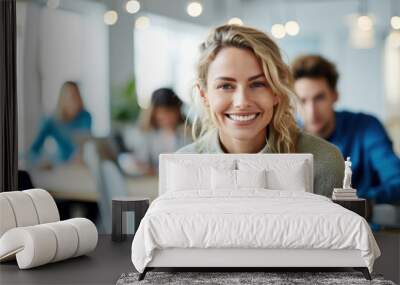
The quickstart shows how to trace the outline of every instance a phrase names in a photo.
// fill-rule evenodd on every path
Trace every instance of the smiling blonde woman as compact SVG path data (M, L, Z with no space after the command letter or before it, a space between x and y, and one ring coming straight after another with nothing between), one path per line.
M248 27L233 25L224 25L212 30L204 43L200 47L201 53L197 68L196 94L194 98L194 103L199 109L199 117L195 119L193 126L194 143L180 149L178 153L312 153L314 157L314 192L321 195L330 196L334 187L340 187L343 178L344 164L343 159L338 149L326 141L302 132L296 125L294 117L293 103L295 98L291 73L287 65L283 62L279 48L266 34L258 30Z

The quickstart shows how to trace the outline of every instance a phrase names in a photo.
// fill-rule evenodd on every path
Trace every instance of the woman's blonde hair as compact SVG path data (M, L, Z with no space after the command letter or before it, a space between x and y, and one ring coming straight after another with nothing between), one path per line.
M251 50L259 60L268 83L271 87L272 91L279 99L279 103L275 105L272 119L269 125L269 138L268 142L273 152L280 153L286 153L295 152L295 148L299 131L294 118L294 106L293 101L296 97L293 88L293 80L288 66L284 63L279 49L275 42L264 33L253 28L235 25L223 25L212 30L209 34L205 42L200 45L200 58L197 67L197 80L196 84L198 91L201 89L206 90L207 84L207 76L209 65L213 61L220 50L226 47L233 47L244 49ZM199 94L195 94L194 99L196 107L200 107L200 115L195 117L192 128L192 133L194 140L205 135L216 128L213 122L211 112L201 101Z

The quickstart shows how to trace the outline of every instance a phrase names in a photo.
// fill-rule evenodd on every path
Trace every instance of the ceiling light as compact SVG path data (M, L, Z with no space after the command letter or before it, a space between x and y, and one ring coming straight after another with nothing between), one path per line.
M187 7L187 13L192 17L196 17L200 16L203 10L202 4L198 2L190 2Z
M271 29L271 32L274 37L278 39L280 39L284 38L286 33L285 28L282 24L274 24Z
M392 28L398 30L400 29L400 16L393 16L391 19L390 23L391 21L391 24Z
M140 9L140 5L139 1L135 0L129 0L126 4L126 9L128 13L133 14L137 13Z
M364 31L369 31L371 30L373 26L373 22L371 18L371 17L364 15L363 16L359 16L357 20L357 24L360 29Z
M285 30L288 35L293 36L297 35L298 34L300 30L300 26L299 26L298 22L294 21L288 21L285 25Z
M107 25L113 25L117 22L118 18L118 15L116 11L112 10L109 10L105 12L104 15L103 20L104 18L104 23Z
M348 16L349 31L348 36L351 47L358 49L368 49L374 47L375 43L375 34L373 22L371 17L367 16L360 16L360 14L352 14Z
M235 17L231 18L228 22L229 25L237 25L241 26L243 25L243 21L239 18L238 17Z

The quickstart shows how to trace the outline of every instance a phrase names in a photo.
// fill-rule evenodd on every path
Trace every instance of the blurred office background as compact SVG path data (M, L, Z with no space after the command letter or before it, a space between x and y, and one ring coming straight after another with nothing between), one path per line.
M208 0L195 1L181 0L17 0L17 64L18 80L19 168L29 172L35 187L47 189L55 197L63 216L86 216L96 221L103 231L109 232L111 210L110 199L115 196L146 196L154 199L157 195L157 162L154 158L160 152L171 152L190 141L190 136L184 132L184 122L173 119L178 105L183 117L187 116L189 125L194 111L190 107L195 65L198 47L211 27L229 22L242 23L261 29L273 36L281 48L287 62L304 53L319 53L336 63L340 74L338 108L369 113L378 117L385 125L393 141L396 152L400 152L400 1L394 0ZM79 93L83 104L76 114L76 121L58 127L50 118L63 108L59 105L69 106ZM160 111L155 117L164 122L170 120L172 125L178 125L173 134L156 132L146 122L154 109ZM161 96L159 109L151 107L151 95L158 88L171 88L182 101L182 105L177 104L169 89ZM73 138L74 145L68 148L69 139L63 140L63 127ZM67 150L65 158L60 160L55 154L60 146ZM31 153L34 142L40 150L40 159ZM59 103L63 93L74 93L65 103ZM64 82L75 82L78 88L69 86L62 89ZM90 114L89 126L79 129ZM39 133L44 136L38 140Z

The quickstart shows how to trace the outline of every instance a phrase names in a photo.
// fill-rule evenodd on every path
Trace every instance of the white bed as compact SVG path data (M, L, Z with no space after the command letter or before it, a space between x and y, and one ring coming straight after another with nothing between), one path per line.
M313 194L313 158L311 154L290 154L285 155L263 154L226 154L222 155L204 154L168 154L160 156L160 167L159 196L151 205L139 227L132 244L132 261L137 270L142 273L140 279L144 278L146 271L156 267L284 267L354 267L362 270L366 278L370 278L374 261L381 254L367 222L360 216L332 202L328 198ZM234 185L229 182L231 173L234 176ZM266 183L263 188L260 184L265 176Z

